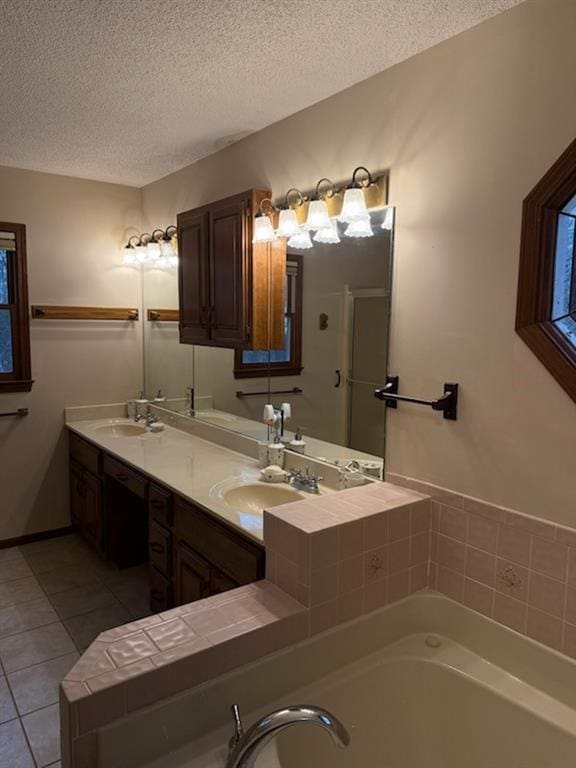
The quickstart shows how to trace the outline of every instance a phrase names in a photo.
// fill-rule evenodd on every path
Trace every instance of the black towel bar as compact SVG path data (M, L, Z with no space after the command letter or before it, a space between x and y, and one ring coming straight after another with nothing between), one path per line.
M442 412L445 419L452 420L457 420L458 393L459 384L455 383L444 383L444 394L439 398L435 400L422 399L416 397L398 394L399 382L399 377L395 376L388 376L386 387L375 389L374 396L378 399L384 401L388 407L397 408L397 402L405 402L424 405L432 408L433 410Z

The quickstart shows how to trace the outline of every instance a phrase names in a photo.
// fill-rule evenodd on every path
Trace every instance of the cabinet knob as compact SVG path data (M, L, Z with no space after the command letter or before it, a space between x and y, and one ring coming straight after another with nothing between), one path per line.
M115 475L116 479L121 482L125 482L129 479L127 475L123 473L119 473Z
M150 550L158 554L162 554L166 551L165 550L164 546L158 542L151 542L150 545Z

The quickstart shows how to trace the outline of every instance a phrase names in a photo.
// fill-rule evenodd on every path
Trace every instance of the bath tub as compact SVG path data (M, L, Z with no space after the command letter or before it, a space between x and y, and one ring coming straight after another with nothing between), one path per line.
M337 768L570 768L576 765L576 663L439 595L418 595L237 672L180 700L171 702L172 711L156 712L165 750L153 760L116 761L111 747L118 737L102 741L102 768L135 765L151 768L223 768L231 725L227 708L234 701L241 703L245 725L282 704L318 704L334 712L349 729L353 741L348 749L338 750L320 729L297 725L282 733L262 754L257 764L263 768L314 768L325 765ZM128 729L151 728L155 718L152 710L144 721L127 723ZM186 718L195 738L176 746L177 731L185 734ZM315 675L308 685L297 684ZM174 727L174 716L182 722Z
M316 729L302 728L281 734L277 743L279 762L282 768L329 765L335 768L416 768L566 768L576 765L576 712L452 641L434 636L433 641L442 643L436 650L425 645L430 636L415 634L379 654L343 670L296 694L295 701L310 701L326 707L340 717L350 730L352 741L348 750L335 750L326 735Z

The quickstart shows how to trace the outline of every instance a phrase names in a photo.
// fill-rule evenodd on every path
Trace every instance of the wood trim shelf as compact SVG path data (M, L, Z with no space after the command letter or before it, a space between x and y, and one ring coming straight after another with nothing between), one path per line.
M173 309L149 308L147 311L147 320L153 322L165 322L163 321L175 322L179 322L179 309Z
M50 305L32 305L31 310L32 318L36 319L51 320L122 320L135 321L139 319L139 310L136 308L112 307L93 307Z

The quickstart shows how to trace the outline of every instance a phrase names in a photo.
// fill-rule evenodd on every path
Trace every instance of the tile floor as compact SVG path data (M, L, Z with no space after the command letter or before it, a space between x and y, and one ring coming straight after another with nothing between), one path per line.
M148 574L146 565L121 571L98 558L77 535L70 535L7 549L0 549L0 768L61 768L59 728L58 684L78 658L100 632L149 614L148 599Z

